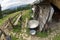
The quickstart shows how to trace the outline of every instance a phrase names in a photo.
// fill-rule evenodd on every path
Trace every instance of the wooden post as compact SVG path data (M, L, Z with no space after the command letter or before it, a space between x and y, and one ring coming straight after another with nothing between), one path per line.
M9 22L10 26L9 24L10 28L11 28L15 27L14 26L12 22L11 18L9 18Z

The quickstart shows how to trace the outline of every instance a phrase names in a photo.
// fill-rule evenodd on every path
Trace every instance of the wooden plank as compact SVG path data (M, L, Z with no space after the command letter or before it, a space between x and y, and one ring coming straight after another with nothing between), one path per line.
M49 1L59 8L60 10L60 0L49 0Z
M21 16L21 14L20 14L14 24L14 25L18 25L17 24Z

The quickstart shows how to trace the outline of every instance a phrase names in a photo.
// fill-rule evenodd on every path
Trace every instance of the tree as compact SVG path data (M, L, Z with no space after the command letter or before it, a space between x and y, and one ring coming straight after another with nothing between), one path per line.
M0 4L0 20L3 16L2 15L1 6Z

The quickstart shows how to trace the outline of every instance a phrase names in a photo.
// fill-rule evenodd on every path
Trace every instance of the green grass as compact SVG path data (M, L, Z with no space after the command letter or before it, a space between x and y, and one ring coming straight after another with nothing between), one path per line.
M51 30L50 28L48 31L49 32L43 31L41 32L37 31L36 36L39 37L43 38L48 37L49 34L50 36Z
M13 29L13 32L21 32L21 26L20 22L18 22L18 26L17 24Z
M17 36L11 36L12 40L23 40L23 37L20 37L20 39L18 38L15 37Z
M44 38L48 36L47 32L37 32L36 35L37 37L41 37L41 38L45 37Z
M60 40L60 34L58 34L52 39L55 40Z
M16 40L18 39L14 36L10 37L13 39L11 40Z
M26 18L30 19L31 17L31 10L30 9L28 10L23 11L24 15L22 17L22 21L25 21Z
M30 35L30 31L28 27L26 29L26 35L27 33L29 37Z

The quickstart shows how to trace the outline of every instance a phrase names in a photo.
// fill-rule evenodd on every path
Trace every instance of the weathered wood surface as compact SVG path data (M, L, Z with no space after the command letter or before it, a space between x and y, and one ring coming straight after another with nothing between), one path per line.
M41 32L47 22L50 21L51 21L52 16L53 14L53 10L49 4L45 5L47 4L42 4L44 5L39 5L38 7L38 4L35 10L35 19L37 19L38 20L40 25L39 24L40 30ZM51 12L51 10L52 10L52 11Z
M59 8L60 10L60 0L49 0L49 1Z
M40 6L39 18L38 19L40 23L40 31L43 31L41 30L45 27L44 26L48 20L50 10L49 6ZM44 9L44 7L45 7L45 8Z

